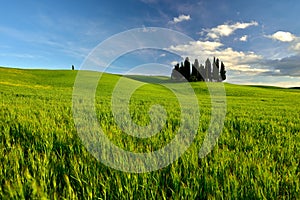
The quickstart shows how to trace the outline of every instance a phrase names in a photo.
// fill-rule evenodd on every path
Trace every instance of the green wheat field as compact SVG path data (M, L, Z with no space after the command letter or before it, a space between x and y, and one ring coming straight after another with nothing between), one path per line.
M0 199L300 199L300 90L257 86L243 86L224 83L226 92L227 108L223 131L212 151L205 158L199 158L199 152L210 121L211 101L206 83L190 83L197 96L200 110L199 126L196 137L192 144L182 156L170 165L159 170L145 173L128 173L119 171L102 164L88 152L77 133L73 118L72 101L73 85L78 72L69 70L25 70L1 67L0 73ZM150 152L160 149L172 140L180 126L180 107L175 95L168 89L157 83L176 84L179 88L181 83L170 82L167 77L154 77L132 76L125 77L132 82L144 82L144 85L134 92L130 100L129 110L133 121L141 125L147 125L150 119L148 113L150 107L155 104L163 105L167 114L165 125L159 133L149 138L136 138L125 133L116 125L111 109L111 98L114 87L120 78L119 75L103 74L96 93L96 109L99 125L112 142L124 150L135 152ZM92 76L99 76L98 72L90 72Z

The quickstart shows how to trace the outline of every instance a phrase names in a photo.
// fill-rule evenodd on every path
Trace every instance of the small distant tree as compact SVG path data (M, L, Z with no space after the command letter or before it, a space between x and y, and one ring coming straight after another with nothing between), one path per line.
M226 73L225 66L223 62L221 62L221 66L220 73L221 79L222 81L226 80Z
M73 64L72 66L72 70L76 69L75 68Z

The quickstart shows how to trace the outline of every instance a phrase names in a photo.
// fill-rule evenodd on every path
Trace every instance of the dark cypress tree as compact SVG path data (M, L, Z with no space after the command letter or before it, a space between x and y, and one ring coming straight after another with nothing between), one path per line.
M73 64L72 66L72 70L76 69L75 68Z
M218 82L220 78L218 77L220 76L219 73L219 59L217 58L216 60L214 57L213 68L213 78L212 79L217 82Z
M173 67L175 67L175 71L176 69L179 73L179 63L178 63Z
M197 81L201 81L201 77L202 79L200 72L200 67L198 59L195 59L194 64L195 70L196 71L191 73L195 75L193 76L196 76Z
M180 68L184 69L183 68L184 66L182 61L181 64Z
M184 72L186 80L189 80L190 78L190 64L189 59L187 56L184 62L184 70L185 74Z
M220 62L218 58L216 60L216 65L219 70L219 62Z
M197 68L199 68L199 63L196 63L196 60L193 65L192 63L192 76L198 77L197 76Z
M180 74L184 77L185 77L185 74L183 62L182 61L179 69Z
M219 72L217 70L217 68L215 60L214 59L213 65L212 74L212 78L215 82L217 78L219 74Z
M220 70L220 61L217 57L216 62L217 72L218 72L216 76L217 76L216 79L216 81L220 82L221 81L220 72L219 74Z
M211 81L211 63L209 59L207 58L206 62L205 63L205 80L207 81Z
M226 80L226 73L225 66L223 62L221 62L220 76L222 81Z
M194 63L193 65L192 63L192 71L191 75L189 79L190 82L197 82L198 81L197 78L197 70Z
M172 69L171 79L174 80L179 80L180 79L179 64L178 62L174 67L173 71Z
M203 65L201 64L199 68L200 68L199 71L199 75L200 73L198 80L201 81L205 81L205 69Z

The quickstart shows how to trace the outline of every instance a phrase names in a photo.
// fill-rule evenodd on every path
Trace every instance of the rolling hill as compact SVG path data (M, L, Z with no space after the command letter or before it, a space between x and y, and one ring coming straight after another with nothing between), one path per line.
M212 103L207 85L203 83L190 83L198 101L200 112L199 124L194 140L185 153L169 165L155 171L144 173L127 173L112 168L102 163L90 154L78 134L74 120L72 103L73 87L78 71L64 70L29 70L0 67L0 74L0 182L0 199L70 199L125 199L129 198L138 199L177 199L181 198L188 199L237 199L276 199L280 198L299 199L300 187L300 91L296 89L287 89L272 87L243 86L225 83L227 109L223 130L211 152L203 158L199 158L199 151L210 124ZM149 153L160 149L173 141L183 122L194 123L190 118L181 119L180 103L169 87L175 88L178 93L183 94L184 84L171 82L164 77L126 76L103 74L96 91L95 104L96 115L100 126L110 141L117 146L127 151L138 153ZM112 110L112 98L115 85L122 79L127 85L134 84L140 85L131 95L128 107L131 118L125 120L124 124L132 121L141 126L151 124L150 112L153 105L158 104L165 108L166 116L163 126L158 133L147 138L138 138L131 135L119 126ZM86 79L88 84L90 79L99 76L100 72L88 72ZM126 94L127 90L119 90Z

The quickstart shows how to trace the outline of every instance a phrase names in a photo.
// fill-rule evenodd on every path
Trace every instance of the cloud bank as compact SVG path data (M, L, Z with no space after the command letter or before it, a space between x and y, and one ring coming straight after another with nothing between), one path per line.
M238 30L239 29L245 29L251 26L258 26L258 22L254 21L247 23L243 23L239 22L232 24L226 24L220 25L216 27L209 29L204 29L202 33L206 33L207 38L213 39L216 40L220 39L220 38L225 36L229 36L234 33L234 31Z
M284 79L289 80L286 78L300 77L300 38L290 32L278 31L266 37L274 41L280 42L289 45L285 51L290 51L292 55L278 59L270 59L252 51L239 51L223 43L222 39L235 33L236 30L241 29L246 29L252 26L258 26L257 22L253 21L248 23L235 22L237 23L219 25L210 29L205 29L202 35L206 38L194 41L184 45L171 46L168 50L175 52L182 56L184 58L189 57L192 63L197 58L200 63L204 63L206 59L216 57L223 61L227 70L232 76L228 76L228 82L236 82L236 77L255 77L270 77L276 77L280 80ZM234 40L244 42L248 41L248 35L244 35Z
M203 64L207 58L211 59L215 56L225 63L227 69L233 71L240 73L241 72L256 74L266 72L268 72L268 69L255 64L263 62L263 56L262 56L250 51L239 51L235 50L231 47L227 47L219 40L223 37L229 36L239 29L245 29L251 26L256 26L259 24L255 21L247 23L242 23L238 22L230 25L226 24L220 25L211 29L206 29L205 32L207 33L206 36L215 40L211 41L198 39L200 40L191 42L188 44L183 45L171 46L168 50L175 52L180 55L184 58L189 57L192 62L197 58ZM240 38L241 41L247 41L248 36L245 35Z

